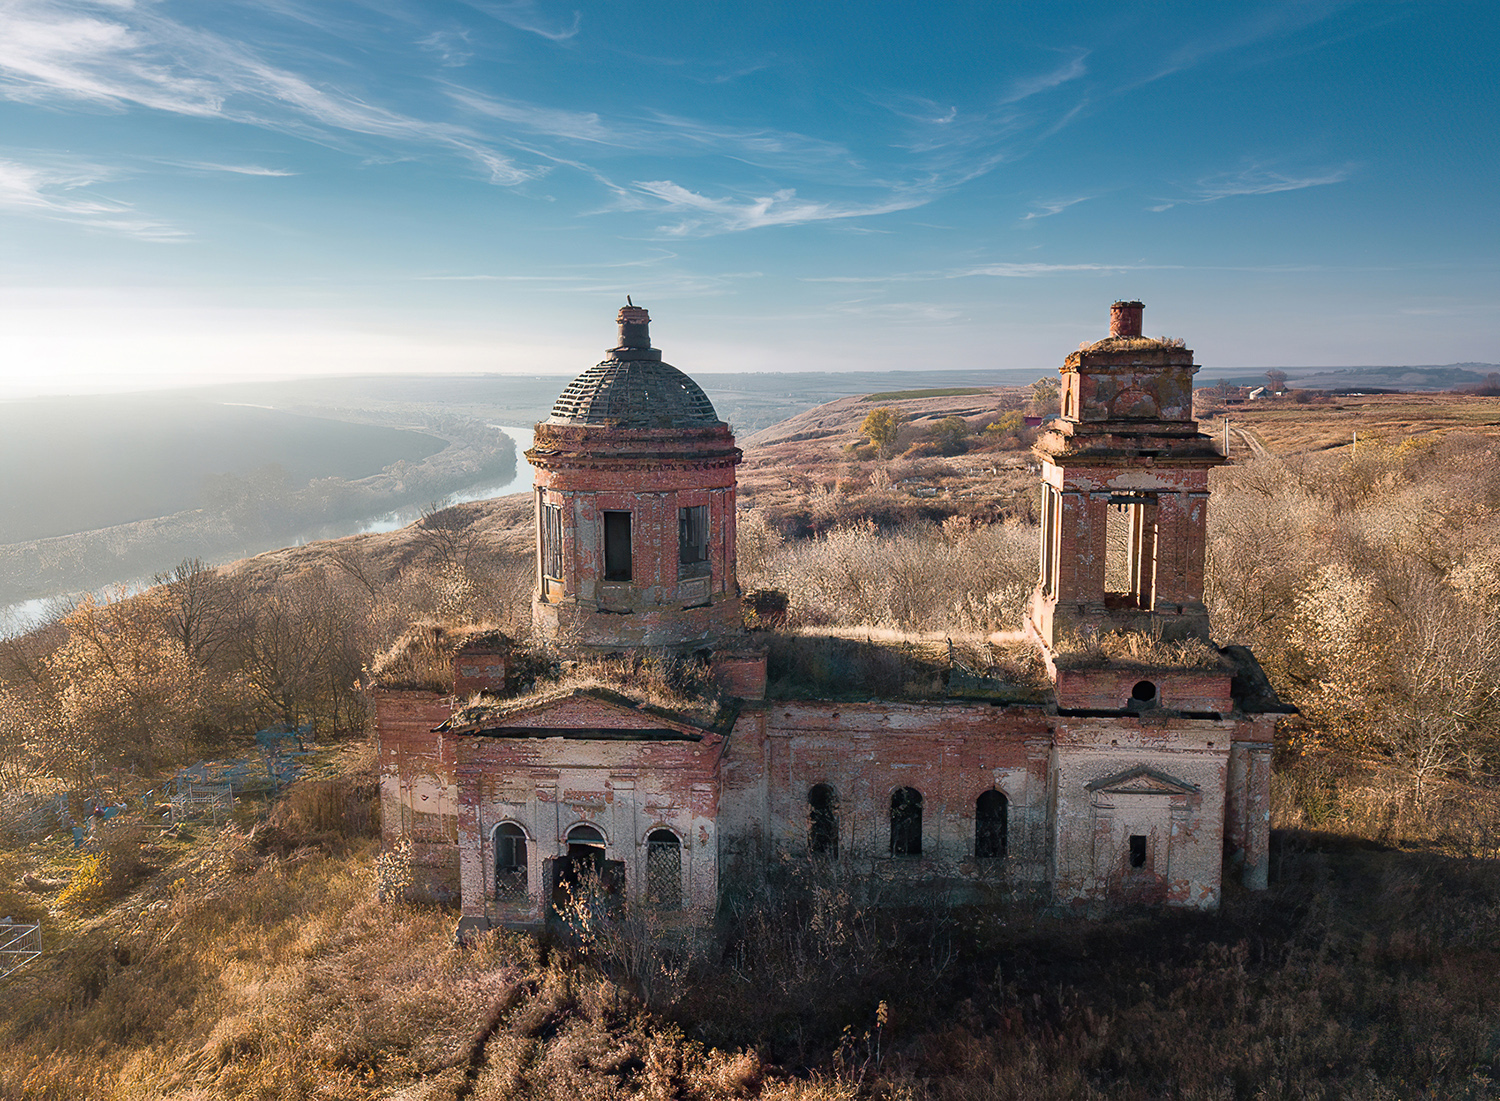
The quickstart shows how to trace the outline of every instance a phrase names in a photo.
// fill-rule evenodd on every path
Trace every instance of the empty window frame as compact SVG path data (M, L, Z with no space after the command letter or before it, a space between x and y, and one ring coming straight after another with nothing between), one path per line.
M1153 607L1157 532L1157 505L1155 497L1148 495L1116 495L1111 497L1106 509L1104 590L1111 603L1149 610Z
M513 823L503 823L495 827L493 835L495 899L504 902L515 902L527 900L528 895L528 870L526 836L521 827Z
M922 832L923 796L917 789L904 787L895 790L891 797L890 822L890 851L893 856L916 856L922 854Z
M1008 849L1008 800L1004 794L994 789L981 794L975 802L975 857L981 859L998 859L1006 856Z
M1059 564L1059 531L1061 519L1061 495L1054 486L1044 484L1043 489L1041 552L1041 581L1044 594L1052 596L1057 594L1057 575Z
M694 577L706 575L709 570L709 508L706 504L678 508L679 540L679 577Z
M1129 865L1133 868L1141 868L1145 866L1147 861L1147 837L1143 835L1130 835L1129 840Z
M811 788L808 794L809 822L809 850L813 855L837 857L839 843L838 798L833 788L826 784L818 784Z
M604 581L620 582L632 580L632 541L631 537L632 515L630 511L604 511Z
M561 506L549 504L541 504L540 526L542 535L541 548L542 573L545 577L558 580L563 579L562 510Z
M659 829L651 832L647 838L647 854L646 883L648 904L659 910L677 910L682 908L682 847L679 838L669 830Z

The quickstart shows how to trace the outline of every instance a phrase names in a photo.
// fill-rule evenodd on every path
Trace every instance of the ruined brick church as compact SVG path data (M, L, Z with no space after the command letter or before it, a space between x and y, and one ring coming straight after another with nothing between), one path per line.
M747 630L736 573L736 468L742 453L702 389L652 347L644 308L620 309L618 345L564 390L526 455L536 470L534 630L561 668L599 656L675 656L702 670L703 690L673 696L561 677L518 682L510 642L494 634L440 638L425 659L445 676L418 676L413 652L387 658L374 679L385 843L410 840L419 892L461 904L463 929L545 922L562 888L589 871L622 902L688 915L712 913L723 893L785 854L838 868L879 903L1045 896L1067 905L1140 901L1204 909L1218 905L1226 873L1253 890L1266 886L1272 730L1281 706L1249 651L1212 646L1203 589L1210 470L1225 461L1192 417L1193 353L1178 342L1141 337L1142 303L1114 303L1109 336L1068 355L1061 369L1061 414L1036 442L1043 486L1039 581L1021 632L994 636L979 659L904 647L900 675L860 676L888 666L858 651L881 646L865 638L798 640L794 632ZM1138 654L1100 645L1101 638L1150 639Z

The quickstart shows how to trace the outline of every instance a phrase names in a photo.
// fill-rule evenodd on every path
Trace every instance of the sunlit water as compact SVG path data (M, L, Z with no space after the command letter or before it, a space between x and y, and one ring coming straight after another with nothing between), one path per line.
M514 477L503 483L480 483L462 490L445 499L446 503L455 504L484 500L530 490L534 472L522 455L532 444L533 430L528 427L491 425L507 434L516 443L517 461ZM53 594L0 607L0 638L23 633L65 612L87 593ZM292 538L291 545L299 545L318 539L331 539L353 534L387 532L396 530L418 520L425 505L411 505L376 517L320 527L316 535L303 535ZM101 598L122 593L128 595L141 591L153 583L151 579L134 578L102 586L93 594Z

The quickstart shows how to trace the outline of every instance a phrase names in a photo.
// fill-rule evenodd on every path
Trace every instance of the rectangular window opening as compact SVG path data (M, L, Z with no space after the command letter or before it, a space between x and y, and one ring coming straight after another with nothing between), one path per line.
M678 508L679 530L679 577L694 577L706 575L709 568L709 507L705 505Z
M603 515L604 521L604 581L632 581L632 568L631 513L627 511L605 511Z
M563 576L562 517L562 508L556 505L542 504L542 566L544 576L556 580L561 580Z
M1153 607L1156 551L1156 501L1150 496L1116 496L1111 498L1106 508L1104 588L1107 604L1149 610Z
M1145 866L1147 854L1147 839L1145 835L1131 835L1129 839L1129 860L1131 868L1141 868Z
M1048 596L1056 595L1056 574L1058 558L1058 546L1061 497L1057 490L1050 485L1044 485L1043 492L1041 551L1041 579L1043 592Z

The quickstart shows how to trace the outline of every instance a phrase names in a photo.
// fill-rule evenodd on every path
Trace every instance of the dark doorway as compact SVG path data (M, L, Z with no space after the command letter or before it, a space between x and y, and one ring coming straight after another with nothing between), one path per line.
M1005 856L1008 848L1008 801L1004 794L994 789L981 794L976 801L975 826L975 857L981 859L997 859Z
M811 788L808 794L809 814L809 851L814 855L837 857L839 840L838 799L832 787L826 784L818 784Z
M893 856L914 856L922 854L922 830L923 798L921 793L914 788L902 787L893 792L891 798L890 825L890 851Z
M605 511L603 515L604 521L604 581L630 581L632 577L632 542L631 538L632 514L628 511Z

